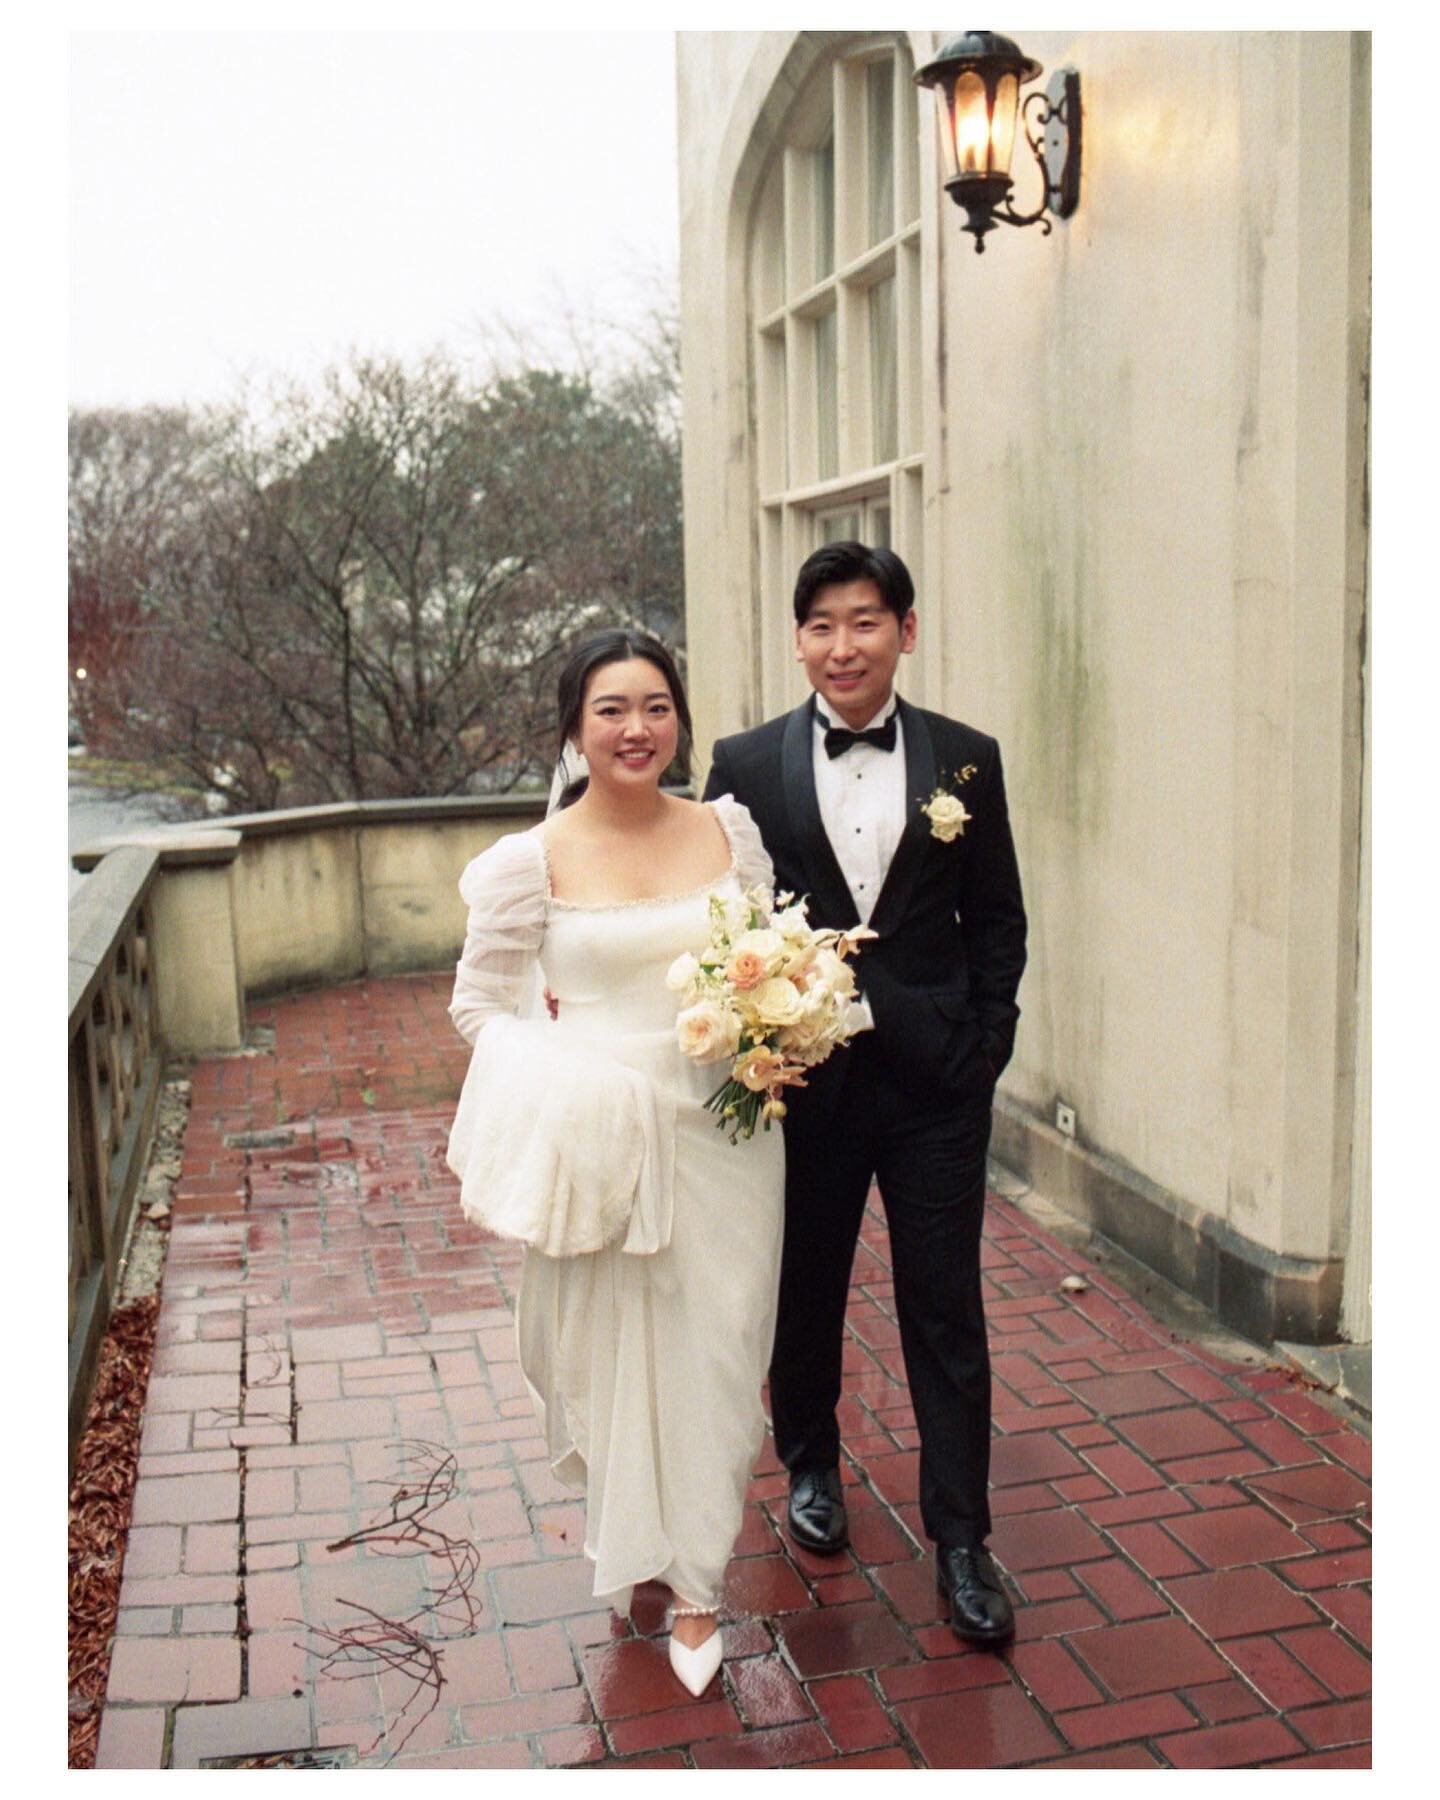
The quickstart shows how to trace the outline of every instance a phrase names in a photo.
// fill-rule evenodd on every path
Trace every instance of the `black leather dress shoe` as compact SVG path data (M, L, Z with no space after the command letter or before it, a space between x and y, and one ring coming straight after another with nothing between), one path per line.
M848 1543L848 1523L838 1468L799 1473L791 1476L787 1518L790 1536L801 1547L822 1555L838 1553Z
M1002 1645L1014 1637L1014 1613L990 1553L982 1547L942 1547L937 1548L937 1580L940 1591L950 1603L952 1629L965 1641L977 1645Z

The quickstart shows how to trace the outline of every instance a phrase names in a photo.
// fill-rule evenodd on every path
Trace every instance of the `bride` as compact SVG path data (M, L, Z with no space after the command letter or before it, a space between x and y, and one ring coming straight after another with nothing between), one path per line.
M542 826L505 837L467 865L460 884L470 917L449 1013L475 1051L450 1146L467 1213L489 1223L570 1197L570 1208L604 1169L633 1155L621 1185L635 1193L624 1235L579 1254L547 1254L539 1231L528 1232L517 1317L520 1359L559 1479L586 1491L586 1553L594 1562L594 1594L627 1614L634 1584L657 1579L673 1591L670 1663L692 1694L704 1692L724 1654L716 1613L765 1423L759 1396L772 1347L783 1220L784 1151L779 1130L732 1145L703 1104L722 1073L682 1056L675 1035L677 1003L664 978L676 957L707 942L709 894L772 886L773 870L747 810L726 795L708 806L661 792L660 777L676 758L687 767L691 726L684 690L669 652L650 636L615 629L590 638L573 653L558 682L562 764L577 751L588 769ZM611 1070L600 1104L582 1105L597 1070ZM554 1023L536 999L543 980Z

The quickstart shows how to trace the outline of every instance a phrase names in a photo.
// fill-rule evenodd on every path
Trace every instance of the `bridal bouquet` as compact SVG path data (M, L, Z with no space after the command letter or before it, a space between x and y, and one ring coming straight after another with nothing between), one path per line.
M874 932L860 926L847 931L810 929L804 901L782 893L772 903L767 889L755 888L737 898L710 895L710 936L699 956L686 951L667 971L667 986L681 997L676 1036L683 1053L700 1063L730 1059L732 1072L706 1103L733 1142L784 1116L783 1088L804 1085L804 1074L849 1041L848 1017L855 992L854 972L845 959Z

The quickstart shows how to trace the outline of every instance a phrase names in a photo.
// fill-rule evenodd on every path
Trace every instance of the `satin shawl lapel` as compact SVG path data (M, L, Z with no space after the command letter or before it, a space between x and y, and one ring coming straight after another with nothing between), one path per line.
M872 914L870 926L883 936L903 918L930 842L930 818L920 809L933 793L937 782L935 753L931 735L922 715L901 699L897 704L906 760L906 824Z
M824 826L818 804L813 767L814 696L788 715L782 745L782 777L793 842L808 879L811 924L815 927L843 928L859 923L859 915Z

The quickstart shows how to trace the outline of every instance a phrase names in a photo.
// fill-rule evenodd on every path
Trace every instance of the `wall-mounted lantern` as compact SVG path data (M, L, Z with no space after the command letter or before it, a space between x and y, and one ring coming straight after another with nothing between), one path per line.
M915 83L936 89L940 148L947 192L968 214L963 230L974 233L976 253L984 252L984 237L997 220L1020 227L1040 222L1047 235L1052 228L1050 215L1067 219L1078 205L1080 156L1079 74L1069 69L1055 73L1046 92L1034 91L1020 105L1020 86L1039 77L1043 66L1025 55L1014 41L988 30L964 32L914 75ZM1039 208L1031 214L1016 214L1008 200L1013 184L1009 170L1018 116L1041 173L1045 191Z

